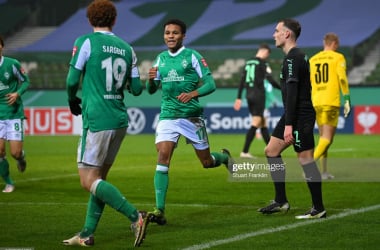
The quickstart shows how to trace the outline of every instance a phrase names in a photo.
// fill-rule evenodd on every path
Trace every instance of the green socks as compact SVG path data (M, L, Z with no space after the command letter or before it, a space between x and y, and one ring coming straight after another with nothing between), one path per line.
M6 184L14 185L14 183L11 178L10 175L9 168L9 164L6 158L0 158L0 175L4 180Z
M127 217L133 222L136 222L138 219L138 212L136 208L130 203L126 200L126 199L116 187L110 183L104 180L98 180L98 181L95 192L94 192L96 197L119 212L123 214Z
M160 211L164 211L165 209L166 194L167 194L169 178L168 177L168 173L169 167L164 165L157 165L155 174L154 178L154 182L156 201L156 208L162 210Z
M222 153L212 152L211 154L215 160L214 167L218 167L219 166L223 163L224 164L228 164L228 157L227 155Z
M83 238L89 237L90 235L94 234L95 230L103 212L105 205L105 203L92 194L91 193L89 199L88 203L87 212L85 222L85 224L80 234L80 237Z

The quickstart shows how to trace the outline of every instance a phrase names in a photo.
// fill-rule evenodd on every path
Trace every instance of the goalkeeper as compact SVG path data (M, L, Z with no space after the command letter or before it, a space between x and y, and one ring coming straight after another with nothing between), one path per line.
M322 175L322 179L331 179L335 177L327 172L327 155L328 149L333 141L339 117L340 101L340 91L343 95L344 101L344 118L348 117L351 109L349 87L346 72L346 63L344 55L335 51L339 48L339 37L334 33L327 33L324 37L323 43L324 49L310 58L310 74L312 86L312 99L316 114L316 120L319 131L319 141L314 153L315 160L320 159Z

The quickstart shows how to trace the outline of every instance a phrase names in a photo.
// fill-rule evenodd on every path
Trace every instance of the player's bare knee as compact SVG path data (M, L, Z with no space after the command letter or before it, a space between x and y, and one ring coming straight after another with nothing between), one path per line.
M274 157L278 155L279 154L275 154L272 149L267 146L264 148L264 153L266 157Z
M90 192L92 183L91 184L88 180L84 179L86 180L81 179L80 182L81 185L83 189L89 192Z

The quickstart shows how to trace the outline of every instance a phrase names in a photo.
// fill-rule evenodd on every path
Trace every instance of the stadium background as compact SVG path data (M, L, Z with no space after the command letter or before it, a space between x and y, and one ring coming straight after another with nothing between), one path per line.
M241 69L246 59L253 56L258 44L265 42L273 45L272 31L279 18L292 17L299 19L304 29L298 43L310 56L321 49L323 35L330 31L337 32L341 39L340 52L346 55L353 107L353 114L346 120L341 117L338 133L380 133L380 90L380 35L378 17L379 2L368 0L357 1L329 0L298 1L288 0L200 0L192 1L180 0L174 1L130 0L128 1L115 1L119 15L114 31L134 46L139 58L141 78L146 79L148 69L157 53L164 49L162 38L162 24L169 17L180 17L189 25L185 44L200 51L206 57L219 89L212 95L203 99L210 132L221 133L239 133L244 131L250 123L246 108L236 113L232 108ZM64 88L71 52L71 47L76 37L91 30L85 16L85 6L91 1L0 0L0 22L8 24L0 26L0 32L5 38L6 47L4 53L20 60L31 77L31 89L23 96L28 116L26 127L27 134L77 134L80 129L80 119L71 116L68 110ZM130 133L153 133L159 106L159 95L149 96L145 94L138 98L127 96L127 105L134 108L129 110L132 119ZM274 47L270 62L277 79L281 60L283 53ZM278 99L277 106L271 109L271 120L273 125L281 111L281 101Z

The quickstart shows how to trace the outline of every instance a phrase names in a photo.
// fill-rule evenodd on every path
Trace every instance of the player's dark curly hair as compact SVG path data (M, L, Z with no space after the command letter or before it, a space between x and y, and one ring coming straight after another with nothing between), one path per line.
M4 41L2 36L0 36L0 43L1 47L4 47Z
M113 2L112 2L108 0L94 0L87 8L87 17L89 21L93 27L107 27L111 28L114 24L116 19L117 13L116 7L114 6Z
M187 28L186 24L181 20L177 19L171 19L167 21L164 23L164 27L165 29L166 25L172 24L180 26L181 30L183 34L186 34Z

